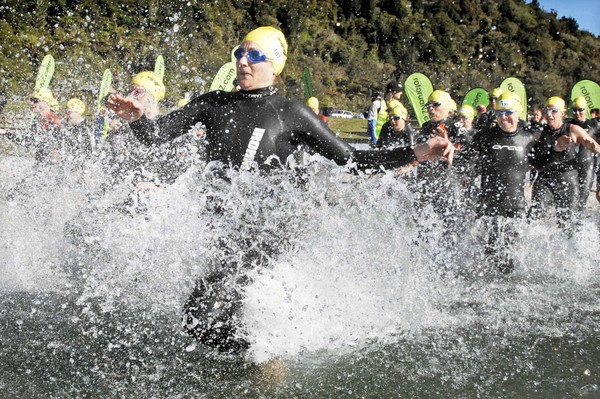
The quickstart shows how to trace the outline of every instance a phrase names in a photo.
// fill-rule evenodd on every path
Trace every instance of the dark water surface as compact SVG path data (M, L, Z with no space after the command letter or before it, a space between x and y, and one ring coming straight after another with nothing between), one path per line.
M297 181L284 177L232 176L230 184L215 180L202 166L191 169L166 190L140 195L127 180L97 194L103 175L93 164L79 172L60 173L51 168L36 174L25 158L5 156L0 161L0 398L23 398L557 398L600 398L600 316L598 267L600 247L598 206L591 204L578 231L570 235L556 228L554 219L519 224L520 238L513 249L517 261L514 273L505 276L486 265L481 251L486 224L480 221L469 222L452 238L442 235L437 214L418 214L412 205L412 194L406 183L392 174L375 177L353 177L325 163L313 168L309 182L299 188ZM203 274L208 260L223 254L217 244L225 239L227 247L241 252L254 242L265 248L276 243L279 249L268 252L268 266L254 274L254 282L246 288L244 323L252 349L244 358L219 355L193 341L181 330L181 309L196 276ZM282 379L267 373L275 358L285 365ZM26 179L27 195L12 191L20 180ZM221 207L219 214L206 211L216 200ZM431 224L424 231L414 222Z

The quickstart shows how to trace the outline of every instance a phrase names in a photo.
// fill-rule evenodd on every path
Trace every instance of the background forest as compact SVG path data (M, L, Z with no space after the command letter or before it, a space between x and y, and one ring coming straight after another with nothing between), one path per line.
M307 66L312 74L314 92L323 105L360 111L367 107L373 90L382 90L390 79L402 81L413 72L422 72L430 78L435 88L447 89L457 100L473 87L494 88L506 77L515 76L522 80L533 105L538 105L551 95L567 96L573 84L582 79L600 80L600 39L580 29L573 18L557 18L556 13L543 11L537 2L527 3L521 0L411 0L214 0L121 0L117 2L109 0L0 0L0 83L13 99L31 94L38 66L45 54L51 53L56 60L56 71L51 86L58 98L63 101L74 95L83 95L91 105L105 68L112 69L116 89L125 89L134 73L153 68L156 56L162 53L166 62L167 107L185 95L206 90L220 66L229 60L231 50L248 31L259 25L280 26L288 39L290 49L288 62L278 84L283 95L300 99L304 97L302 71Z

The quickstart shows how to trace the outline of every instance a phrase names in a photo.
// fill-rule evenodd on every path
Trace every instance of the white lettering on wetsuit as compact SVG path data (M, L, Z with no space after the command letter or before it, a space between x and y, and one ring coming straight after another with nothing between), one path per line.
M265 129L259 128L255 128L251 137L242 162L240 169L243 170L249 170L253 164L258 149L263 136L265 132Z
M500 145L494 145L493 144L492 149L496 150L505 149L511 151L523 151L523 147L519 146Z

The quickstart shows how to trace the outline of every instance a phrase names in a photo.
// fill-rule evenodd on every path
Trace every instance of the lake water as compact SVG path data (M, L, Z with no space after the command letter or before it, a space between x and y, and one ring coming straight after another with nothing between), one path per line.
M36 171L29 156L0 155L0 397L29 398L107 397L122 398L527 398L600 397L600 315L598 266L600 247L598 206L591 200L580 229L571 235L557 228L553 218L518 225L520 238L512 250L517 261L514 273L505 276L486 264L481 248L488 226L483 221L465 222L450 246L438 244L445 241L437 213L414 211L413 194L404 180L391 173L377 176L353 176L325 161L313 163L304 184L284 173L268 177L232 173L230 184L215 178L203 164L194 165L166 190L136 192L132 175L106 188L106 175L101 164L90 162L81 168L44 167ZM227 239L229 247L241 251L256 243L275 250L268 253L267 267L257 271L245 292L243 324L251 349L245 357L223 356L197 343L182 331L181 310L197 276L204 272L210 259L220 256L218 239ZM224 208L220 215L206 210L215 197Z

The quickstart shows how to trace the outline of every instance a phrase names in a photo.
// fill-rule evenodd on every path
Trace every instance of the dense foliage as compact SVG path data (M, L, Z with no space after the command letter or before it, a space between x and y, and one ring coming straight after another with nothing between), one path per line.
M231 50L246 32L259 25L276 25L283 30L290 44L289 60L279 85L286 96L303 98L302 71L307 66L312 72L314 90L323 105L359 110L367 106L373 89L382 89L390 79L403 81L412 72L422 72L430 78L436 88L448 89L458 100L471 88L479 86L490 89L498 85L505 77L514 76L522 79L534 106L551 95L566 96L575 82L581 79L600 81L600 39L587 32L579 31L577 22L571 18L558 19L556 13L543 11L536 0L529 4L521 0L302 0L298 1L280 0L122 0L118 2L107 0L0 0L0 57L1 85L12 95L27 96L32 88L38 66L46 53L52 53L56 60L56 72L52 87L61 101L75 94L85 95L91 105L104 68L110 68L116 77L115 88L124 90L133 73L145 69L152 69L156 56L161 53L166 61L167 106L189 93L206 90L221 65L229 60Z

